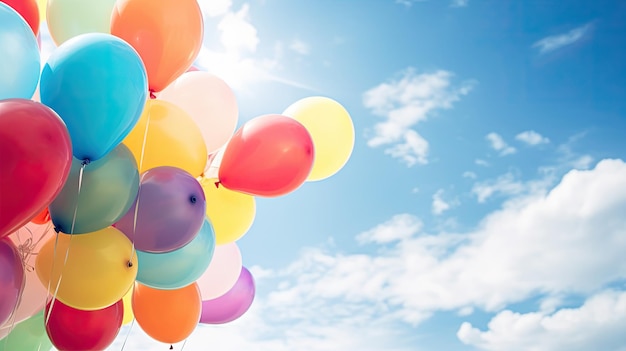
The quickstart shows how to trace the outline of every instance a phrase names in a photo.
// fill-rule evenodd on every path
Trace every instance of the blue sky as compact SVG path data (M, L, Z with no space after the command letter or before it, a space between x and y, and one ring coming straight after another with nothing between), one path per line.
M347 166L330 179L306 184L290 195L272 199L257 199L257 215L251 230L238 242L245 264L255 275L259 294L246 316L225 326L200 326L184 345L184 350L328 351L332 350L401 351L539 350L544 351L587 350L626 351L626 259L626 165L625 161L626 93L625 5L619 1L562 1L396 0L358 1L200 0L205 16L205 43L196 65L221 76L237 93L241 123L261 114L278 113L300 98L317 95L332 97L343 104L352 115L356 133L355 149ZM170 347L150 340L137 326L124 328L110 350L164 350Z

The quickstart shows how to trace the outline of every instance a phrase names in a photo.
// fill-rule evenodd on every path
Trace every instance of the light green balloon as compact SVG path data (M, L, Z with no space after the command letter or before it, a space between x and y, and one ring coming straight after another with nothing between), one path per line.
M116 0L48 0L47 15L47 21L49 30L52 37L56 44L59 45L71 38L81 34L96 32L110 34L110 26L111 16Z
M42 310L37 314L21 322L15 326L11 333L4 338L0 340L0 351L47 351L52 349L52 344L46 332L44 324L44 311Z

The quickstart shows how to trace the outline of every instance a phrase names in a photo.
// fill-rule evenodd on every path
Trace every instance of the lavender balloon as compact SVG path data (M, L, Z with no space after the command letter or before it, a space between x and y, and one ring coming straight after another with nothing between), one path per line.
M243 266L241 273L236 283L230 290L220 297L210 300L206 300L202 302L202 310L200 322L206 324L224 324L235 320L242 316L249 308L254 300L255 292L255 287L254 280L250 272Z
M0 240L0 326L7 322L15 309L17 305L23 287L24 279L24 270L21 258L13 243L6 239Z
M151 169L145 172L142 177L137 198L129 210L114 226L120 230L134 243L137 250L154 253L169 252L180 248L191 242L197 234L202 226L205 216L206 202L204 193L200 184L194 177L182 169L164 166ZM136 209L136 226L134 230L135 218Z

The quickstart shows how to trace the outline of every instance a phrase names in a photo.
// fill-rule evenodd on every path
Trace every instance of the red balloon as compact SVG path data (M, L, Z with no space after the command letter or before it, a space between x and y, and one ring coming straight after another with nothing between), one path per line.
M22 16L31 28L35 36L37 36L39 31L40 19L39 9L37 5L36 0L0 0L0 2L4 3L12 8Z
M122 324L124 309L122 300L110 306L103 309L86 311L72 308L55 299L46 328L46 331L52 343L57 349L65 351L98 350L103 350L109 346L115 339L120 329ZM48 316L50 310L51 302L49 302L46 307L44 316Z
M296 189L305 181L311 170L314 158L314 147L310 134L302 124L294 119L281 115L274 114L257 117L245 123L234 135L226 147L219 170L219 183L229 189L252 195L271 197L283 195Z
M64 123L56 113L45 105L27 99L9 99L0 101L0 238L10 234L27 223L48 206L61 190L68 176L72 159L72 149L69 134Z

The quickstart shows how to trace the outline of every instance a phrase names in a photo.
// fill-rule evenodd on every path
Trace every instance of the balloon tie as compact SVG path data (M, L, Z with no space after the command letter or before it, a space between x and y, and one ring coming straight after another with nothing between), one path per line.
M59 290L63 275L63 270L67 264L70 248L72 241L76 220L78 207L83 180L85 167L90 163L90 159L86 159L81 162L81 167L79 171L77 195L75 208L71 225L70 235L64 259L54 293L51 300L44 325L47 326L50 318L57 295ZM54 264L56 260L57 246L58 245L59 231L57 231L56 235L53 258L53 263L51 269L50 279L48 283L48 292L50 292L50 285L53 278L54 268Z
M218 181L214 183L216 188L220 188L219 187L221 183L221 181Z
M197 199L195 195L191 195L189 200L190 200L191 203L194 204L197 202Z
M151 90L150 89L149 94L150 99L156 99L156 96L153 90Z
M171 346L170 344L170 346L169 350L173 350L174 349L172 344Z

